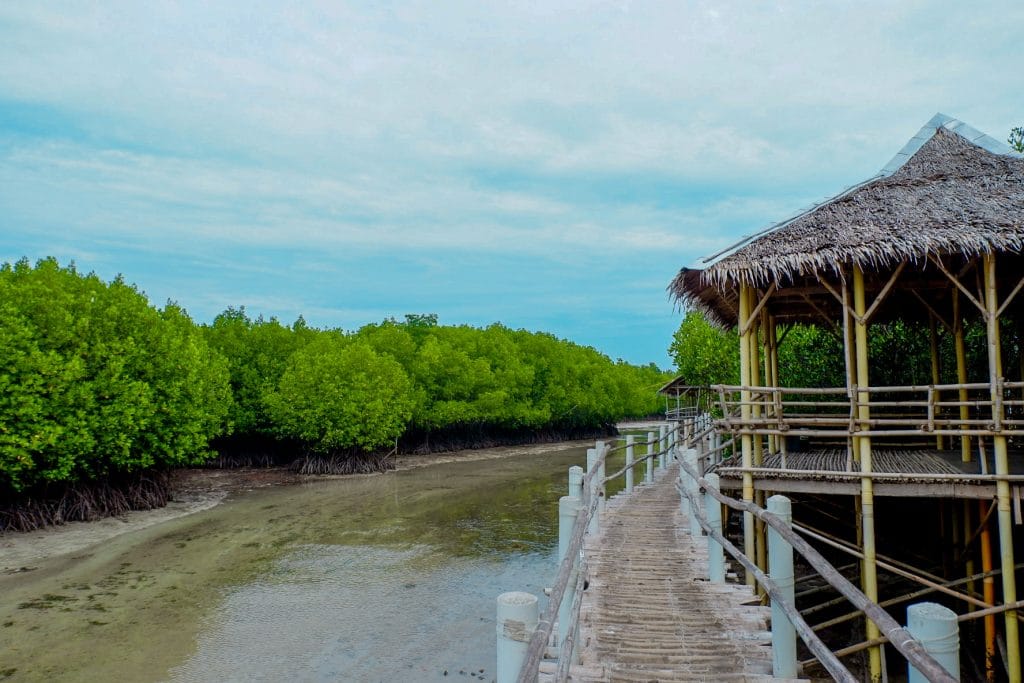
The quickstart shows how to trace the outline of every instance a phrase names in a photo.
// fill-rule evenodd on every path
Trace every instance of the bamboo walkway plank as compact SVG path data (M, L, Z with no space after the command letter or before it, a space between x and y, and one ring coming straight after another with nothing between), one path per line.
M706 582L706 540L690 537L688 521L680 507L680 496L674 486L679 474L677 464L661 474L652 485L641 487L630 496L618 496L608 501L602 520L601 532L584 545L591 578L581 608L581 664L571 670L571 680L591 682L712 681L777 681L771 675L770 635L767 628L769 608L761 607L749 587L737 584L716 585Z

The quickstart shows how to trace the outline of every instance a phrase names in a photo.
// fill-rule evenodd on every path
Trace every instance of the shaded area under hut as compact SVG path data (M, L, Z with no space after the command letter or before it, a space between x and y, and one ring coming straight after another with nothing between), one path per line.
M1021 500L1024 483L1024 364L1020 362L1024 317L1024 158L1001 143L952 118L938 114L877 175L792 218L764 230L678 274L668 289L682 306L702 311L711 322L740 332L740 385L714 387L718 432L735 437L736 454L716 466L724 487L740 488L744 499L763 504L766 492L783 491L822 496L853 496L853 505L842 504L858 552L861 587L872 601L879 602L879 567L887 568L876 547L876 534L921 521L906 510L917 504L939 505L942 517L930 522L946 557L921 559L914 572L933 576L923 562L942 564L950 604L958 613L993 605L1017 606L1016 545L1021 543ZM801 324L821 327L836 337L844 354L845 386L794 387L778 374L778 349L790 327ZM925 382L899 386L870 386L869 326L904 325L929 337L932 375ZM1002 615L984 618L982 662L986 677L1021 681L1019 611L1007 608ZM745 552L765 566L764 530L748 515L743 530ZM882 678L882 646L869 648L868 668L873 681ZM880 636L868 621L867 640Z

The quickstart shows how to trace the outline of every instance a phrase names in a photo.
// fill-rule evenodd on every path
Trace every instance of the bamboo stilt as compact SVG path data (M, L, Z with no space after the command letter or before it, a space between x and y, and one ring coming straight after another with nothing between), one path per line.
M750 313L750 287L741 282L739 294L739 316L741 332L740 339L740 383L745 386L751 385L750 345L749 340L750 332L747 323ZM751 513L744 511L744 553L749 557L756 557L754 517ZM741 447L743 467L753 467L753 438L748 432L741 435ZM743 501L753 502L754 494L753 475L748 472L743 474ZM748 421L751 416L750 398L752 393L748 390L741 390L741 420ZM746 585L756 586L756 579L754 573L748 570L744 573Z
M952 293L953 311L954 342L957 370L957 384L967 384L966 357L963 323L959 305L960 297L960 289L954 289ZM958 394L960 405L959 411L961 421L969 420L969 407L966 403L968 399L967 389L959 389ZM961 438L961 454L963 462L971 462L972 456L970 436L964 434Z
M995 255L990 253L983 256L987 333L993 421L999 430L1004 419L1002 402L1003 398L1001 382L1003 381L998 311ZM1009 482L997 481L997 497L1001 564L1003 569L1002 583L1004 603L1017 602L1014 570L1013 525ZM1005 615L1005 630L1008 676L1011 683L1019 683L1021 679L1021 663L1018 624L1015 611L1007 611ZM1009 474L1007 438L1000 433L992 437L996 474Z
M963 500L963 551L966 557L965 566L966 572L969 577L975 575L975 563L974 559L975 553L972 552L970 546L972 539L971 505L970 501ZM975 581L972 579L967 582L967 589L969 594L974 595L976 592ZM973 606L968 606L969 611L973 610Z
M760 314L749 322L748 339L750 350L750 384L756 388L763 386L761 369L760 336ZM767 571L767 562L766 531L764 523L755 519L755 561L758 568L762 571ZM753 439L753 460L756 468L764 464L763 437L756 434ZM765 392L761 391L751 407L751 417L755 420L760 420L763 412L762 400ZM763 508L765 504L765 496L764 491L755 491L754 500L757 505ZM752 316L756 310L756 290L749 288L749 293ZM764 591L762 586L758 586L758 591L763 597Z
M869 476L861 479L861 514L863 533L863 549L864 557L862 579L862 590L871 602L878 603L873 481ZM855 326L855 349L858 387L869 387L867 326L864 321L866 308L864 274L860 267L855 265L853 271ZM869 474L872 470L871 438L861 436L858 441L857 448L860 458L861 472ZM869 649L869 675L873 683L880 682L882 677L882 648L877 646ZM870 420L869 393L860 390L857 400L857 416L859 420ZM866 631L867 640L872 640L880 636L877 626L869 620Z
M995 681L994 664L996 653L995 615L989 615L984 618L985 658L986 681ZM985 507L985 501L979 501L979 515L983 522L982 530L980 536L980 548L982 572L990 572L993 567L993 561L991 541ZM982 581L983 591L983 600L990 604L994 604L995 598L994 578L989 574Z

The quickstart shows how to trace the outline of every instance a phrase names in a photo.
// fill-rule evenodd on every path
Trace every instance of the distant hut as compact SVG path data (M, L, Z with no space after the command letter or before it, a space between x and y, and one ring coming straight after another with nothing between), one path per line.
M1022 365L1008 353L1000 336L1000 319L1024 321L1020 292L1024 284L1024 159L1000 142L952 118L938 114L875 176L828 200L679 272L668 289L682 305L703 311L712 322L740 330L741 385L716 389L724 399L720 429L736 434L741 444L741 465L720 467L720 475L742 481L743 498L756 501L767 490L800 490L800 486L824 487L859 495L863 590L877 602L874 495L915 495L996 500L1003 605L1016 603L1013 515L1022 478L1012 473L1008 441L1019 427L1024 382L1007 380L1003 368ZM933 355L931 384L913 387L869 387L868 328L871 323L897 320L929 324ZM778 332L791 323L819 324L843 341L846 387L808 389L785 387L778 373ZM965 321L979 321L985 331L988 376L967 381ZM1009 679L1021 680L1017 612L1006 610L1004 629ZM940 384L936 338L943 329L954 341L957 374L955 383ZM836 442L839 448L787 458L785 437L797 435ZM764 562L762 538L748 518L745 530L745 553ZM884 439L888 444L932 442L935 447L924 452L872 446ZM958 522L965 537L971 533L971 507L965 499ZM973 457L976 445L995 457L991 473ZM872 679L881 675L880 650L873 647L870 659ZM994 623L985 628L988 645L994 649ZM958 440L960 448L951 456L944 447ZM869 623L868 639L879 635Z

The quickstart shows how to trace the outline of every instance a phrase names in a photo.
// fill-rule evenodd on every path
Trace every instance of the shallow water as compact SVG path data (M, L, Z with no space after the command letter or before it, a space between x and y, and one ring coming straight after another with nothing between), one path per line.
M586 460L581 447L497 459L448 463L377 476L320 480L304 485L257 490L200 513L118 537L100 547L41 566L33 572L0 577L0 680L6 672L11 680L200 681L298 680L409 681L492 680L494 661L494 599L505 590L526 590L539 595L554 576L557 498L565 493L567 467Z

